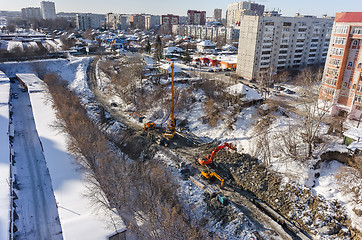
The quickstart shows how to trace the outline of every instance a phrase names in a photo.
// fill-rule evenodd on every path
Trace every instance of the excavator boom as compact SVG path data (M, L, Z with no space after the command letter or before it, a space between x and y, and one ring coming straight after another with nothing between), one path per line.
M211 164L214 157L216 153L226 147L227 147L232 150L236 149L235 148L226 142L225 143L221 145L214 149L209 157L207 156L204 158L199 158L198 161L201 165L204 165Z

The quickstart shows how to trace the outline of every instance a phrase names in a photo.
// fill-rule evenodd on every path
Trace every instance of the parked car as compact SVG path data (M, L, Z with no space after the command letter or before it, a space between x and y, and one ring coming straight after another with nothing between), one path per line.
M208 69L207 72L214 72L214 69Z
M18 94L17 93L13 93L13 97L14 99L18 99Z
M251 83L256 83L256 80L255 79L251 79L250 82Z
M226 75L224 76L228 76L232 75L228 72L224 74Z
M285 93L290 94L295 94L295 92L289 89L287 89L286 88Z
M111 104L112 107L117 107L117 104L113 102Z

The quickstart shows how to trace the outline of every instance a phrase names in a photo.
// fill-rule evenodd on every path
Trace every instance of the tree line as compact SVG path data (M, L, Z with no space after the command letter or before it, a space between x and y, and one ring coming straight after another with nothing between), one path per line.
M52 98L53 106L56 110L59 130L67 133L69 137L67 145L69 152L75 156L77 161L83 168L88 180L88 195L94 204L103 208L116 210L126 225L138 239L212 239L202 227L202 217L191 219L191 211L180 202L176 192L179 186L171 172L160 162L155 159L146 162L130 159L122 153L118 149L88 116L77 95L67 88L67 83L54 74L47 74L44 78Z

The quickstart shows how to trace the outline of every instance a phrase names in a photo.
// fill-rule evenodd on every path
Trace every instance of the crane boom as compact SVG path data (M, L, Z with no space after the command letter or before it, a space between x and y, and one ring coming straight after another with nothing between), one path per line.
M172 71L171 76L172 80L171 85L171 111L169 119L167 128L165 134L164 132L164 137L168 140L174 137L175 133L176 121L174 115L174 64L172 61L171 70Z

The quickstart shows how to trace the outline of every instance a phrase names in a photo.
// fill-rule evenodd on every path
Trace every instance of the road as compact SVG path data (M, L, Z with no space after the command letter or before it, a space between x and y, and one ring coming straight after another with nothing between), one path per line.
M17 240L25 239L28 240L59 240L63 239L56 203L52 187L51 180L35 125L29 94L20 90L17 80L16 83L11 83L11 88L12 92L18 94L18 98L12 97L13 113L13 120L15 133L13 141L13 145L15 154L15 162L14 166L18 188L16 192L18 198L15 202L16 206L16 212L19 217L15 222L18 231L14 234Z

